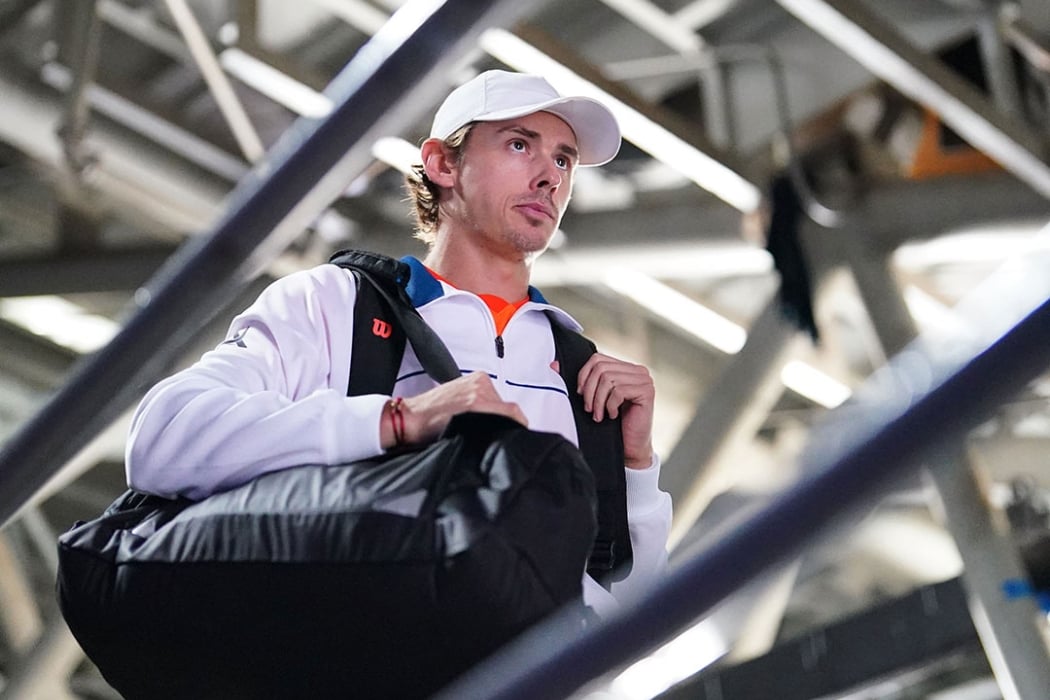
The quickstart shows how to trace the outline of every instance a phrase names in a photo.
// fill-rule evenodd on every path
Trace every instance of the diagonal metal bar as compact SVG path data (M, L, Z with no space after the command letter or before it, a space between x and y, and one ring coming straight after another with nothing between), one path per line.
M1047 162L1047 143L1026 124L1011 116L998 111L988 98L937 59L922 52L890 25L872 13L859 0L776 0L786 9L875 74L909 97L937 112L941 119L975 147L984 152L1043 196L1050 198L1050 166Z
M18 660L0 694L0 700L32 700L43 697L58 697L56 688L64 688L67 684L66 680L83 658L83 652L62 618L56 616L47 626L34 646Z
M800 457L800 472L811 475L770 500L769 504L720 536L694 558L682 564L633 605L574 637L561 615L534 629L440 693L439 700L467 697L506 700L567 697L588 682L630 662L674 636L763 572L801 552L808 542L825 535L846 516L869 506L879 495L980 422L1047 369L1050 334L1050 250L1001 273L972 303L986 321L978 330L915 342L875 375L856 400L831 413L820 440L811 443ZM1036 615L1034 602L1021 599L1012 602Z
M71 32L66 53L71 66L72 78L68 93L59 132L67 164L74 173L81 174L92 161L92 156L84 145L84 138L90 118L90 105L87 98L88 88L94 80L98 62L100 37L98 16L94 0L69 5Z
M388 19L386 12L375 7L364 0L310 0L316 5L323 8L351 26L368 35L374 35Z
M265 148L230 82L226 77L202 29L185 0L166 0L166 4L204 78L246 159L254 163L261 159L265 153Z
M713 473L727 468L723 456L731 453L732 447L754 436L783 392L779 371L791 354L798 331L781 313L778 300L774 297L767 304L749 329L747 342L715 380L704 396L679 441L661 469L661 486L672 495L675 506L674 522L668 546L673 550L692 528L714 495L718 480Z
M207 234L190 240L135 296L139 307L118 335L96 355L85 359L68 382L52 398L0 451L0 527L72 456L139 396L143 388L160 379L175 358L177 338L199 327L281 251L372 162L371 145L376 137L409 129L448 89L441 77L474 46L483 29L512 23L535 4L505 0L459 0L442 3L424 1L407 3L352 59L327 90L337 107L324 121L301 119L279 141L264 160L231 193L227 209Z
M40 0L12 0L0 7L0 38L4 37L7 33L15 29L20 25L21 21L36 5L40 4Z

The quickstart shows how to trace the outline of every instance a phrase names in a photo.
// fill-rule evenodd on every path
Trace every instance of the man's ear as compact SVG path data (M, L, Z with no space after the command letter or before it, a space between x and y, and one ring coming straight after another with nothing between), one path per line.
M421 145L421 154L424 170L427 176L432 182L440 187L453 187L456 165L452 152L441 139L429 138Z

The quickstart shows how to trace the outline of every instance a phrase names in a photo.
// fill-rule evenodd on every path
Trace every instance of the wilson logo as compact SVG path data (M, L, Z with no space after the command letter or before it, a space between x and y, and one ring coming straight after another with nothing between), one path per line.
M392 333L392 328L390 324L378 318L374 318L372 329L373 334L381 338L386 339L390 337Z

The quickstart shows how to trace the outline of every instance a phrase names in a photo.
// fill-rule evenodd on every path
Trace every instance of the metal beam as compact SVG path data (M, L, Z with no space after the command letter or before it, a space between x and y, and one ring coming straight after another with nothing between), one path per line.
M674 524L669 543L671 549L682 541L717 491L720 457L731 453L736 445L753 438L784 390L778 373L790 353L797 330L780 314L779 301L775 297L765 307L750 329L745 345L706 391L702 400L672 453L668 456L661 472L661 487L670 493L675 504Z
M27 653L37 641L44 629L41 612L34 597L28 573L16 556L9 541L8 533L0 532L0 603L0 627L16 653Z
M1016 77L1016 69L1006 38L1006 33L1003 28L1007 25L1009 12L1005 10L1006 4L998 1L986 5L977 17L977 38L984 71L992 100L1001 112L1019 118L1023 116L1021 96Z
M708 49L704 41L687 23L675 21L675 17L649 0L601 0L604 4L616 11L637 26L679 53L686 54L698 54Z
M169 149L194 164L232 182L236 182L248 172L249 167L244 160L233 155L209 141L140 106L131 100L94 83L86 88L85 97L93 110ZM40 77L43 82L60 91L68 91L72 81L68 70L57 63L50 63L42 68Z
M218 215L223 198L227 195L227 188L215 186L197 170L188 168L184 161L159 148L132 142L122 130L98 122L91 131L93 153L97 160L90 174L92 187L114 208L152 220L150 228L182 232L195 231L209 226ZM60 145L56 137L61 106L54 97L28 89L0 66L0 92L4 97L4 118L0 120L0 138L42 165L61 170L64 162Z
M1008 17L1004 21L1002 30L1006 39L1034 69L1045 74L1050 74L1050 39L1041 35L1022 19L1018 17Z
M1050 35L1050 9L1043 0L1020 0L1018 3L1021 9L1021 17L1038 32L1045 36Z
M151 277L174 252L175 247L158 247L123 250L96 249L71 255L60 254L28 258L0 259L0 297L12 297L57 294L70 294L112 291L134 291Z
M15 376L26 385L42 392L51 392L78 358L75 352L45 340L20 327L0 319L0 357L3 357L3 374Z
M96 11L96 0L86 0L66 6L72 13L69 41L71 45L65 48L66 60L71 64L72 82L66 97L66 103L59 131L67 164L74 174L81 175L90 163L92 156L84 144L90 113L90 106L86 96L88 87L93 82L98 62L100 36L98 15Z
M376 8L364 0L309 0L324 9L364 34L371 36L378 32L389 18L388 14Z
M959 579L954 579L927 587L777 645L767 654L743 663L698 674L658 697L662 700L721 700L725 698L776 698L780 700L809 700L813 698L838 697L866 686L874 681L897 678L920 667L928 667L960 654L979 653L979 641L968 611L965 591Z
M108 24L172 59L187 65L193 65L193 59L184 43L178 35L159 26L154 19L154 11L146 7L133 8L117 0L98 0L98 15Z
M1002 113L978 90L939 61L916 48L892 26L874 14L858 0L776 0L786 9L875 74L912 99L928 107L972 145L987 154L1041 195L1050 199L1050 166L1047 162L1047 143L1040 135L1011 115Z
M254 163L262 158L266 150L232 86L222 69L204 33L185 0L165 0L167 6L220 110L244 155L248 161Z
M208 234L192 240L135 296L140 308L111 342L79 367L78 371L0 452L0 523L6 522L68 459L139 396L143 387L160 379L173 358L178 335L199 326L258 274L372 162L371 144L378 135L410 128L445 90L444 83L431 78L442 73L474 46L483 29L517 20L530 4L507 0L462 0L433 7L432 2L408 3L354 57L328 89L338 106L324 121L300 120L276 145L265 162L239 184L230 197L228 209Z
M10 31L18 27L21 21L36 5L40 3L40 0L13 0L6 3L0 11L0 39Z
M40 639L30 652L20 659L15 670L10 676L0 695L0 700L35 700L42 697L59 698L72 696L57 694L66 692L66 684L63 680L69 676L83 657L83 652L62 618L58 617L48 624Z

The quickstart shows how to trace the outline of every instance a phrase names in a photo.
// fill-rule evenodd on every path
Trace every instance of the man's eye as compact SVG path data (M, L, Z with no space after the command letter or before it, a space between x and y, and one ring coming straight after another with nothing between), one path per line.
M564 157L559 157L556 159L556 163L559 168L568 169L570 164L568 158Z
M521 151L525 151L525 142L518 140L511 142L511 146L514 150Z

